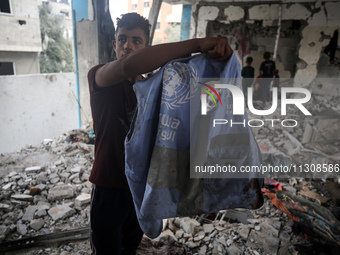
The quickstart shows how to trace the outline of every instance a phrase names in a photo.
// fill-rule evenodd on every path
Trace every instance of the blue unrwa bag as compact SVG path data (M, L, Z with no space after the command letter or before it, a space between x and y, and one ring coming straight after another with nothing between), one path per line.
M139 81L134 86L139 108L125 142L126 160L126 175L133 197L138 220L143 231L148 237L155 238L160 234L162 229L162 219L179 216L189 216L232 208L258 208L263 204L263 200L260 189L262 185L262 179L256 179L254 175L249 175L245 178L228 178L228 175L210 176L203 175L204 178L191 178L190 173L193 169L194 163L202 166L213 165L232 165L238 169L243 165L260 165L261 161L259 150L250 128L246 125L225 125L213 128L213 119L226 119L237 121L247 121L247 115L241 115L233 116L232 111L232 98L226 89L220 91L221 102L205 116L201 116L201 104L200 97L205 78L214 79L241 87L239 80L240 76L240 65L234 53L226 65L206 58L204 53L191 57L171 61L152 77L148 79Z

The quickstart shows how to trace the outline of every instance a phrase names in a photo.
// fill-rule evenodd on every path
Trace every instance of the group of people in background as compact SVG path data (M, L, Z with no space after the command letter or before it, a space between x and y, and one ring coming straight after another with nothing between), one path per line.
M275 87L279 88L279 72L276 68L275 61L271 60L271 56L270 52L265 52L263 55L264 61L260 64L259 74L255 79L255 70L252 66L253 58L249 56L246 60L246 66L242 68L242 72L241 74L243 78L242 84L245 97L247 94L247 89L252 86L253 90L253 101L258 101L258 100L262 101L263 105L272 100L270 91L271 87Z

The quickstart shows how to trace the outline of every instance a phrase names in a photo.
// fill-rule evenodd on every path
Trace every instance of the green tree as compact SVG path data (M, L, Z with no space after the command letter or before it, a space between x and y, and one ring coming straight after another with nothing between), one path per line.
M51 13L51 6L44 4L39 7L40 22L41 34L43 49L40 55L40 67L41 73L69 72L73 72L73 64L72 43L68 40L64 38L63 33L63 18L60 16Z
M167 35L166 41L167 43L180 41L180 36L181 28L180 24L175 24L177 23L170 25L164 30L164 31Z

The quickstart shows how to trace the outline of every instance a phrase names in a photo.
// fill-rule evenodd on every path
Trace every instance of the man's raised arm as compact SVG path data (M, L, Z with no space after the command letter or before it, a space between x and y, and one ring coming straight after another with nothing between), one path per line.
M106 64L97 70L95 78L96 84L101 87L110 86L129 78L133 78L141 74L150 72L165 64L169 61L185 55L198 52L207 53L207 58L212 58L216 61L227 61L229 59L233 52L226 37L218 37L214 38L207 38L193 39L181 42L161 44L153 46L149 46L145 48L137 50L115 61Z

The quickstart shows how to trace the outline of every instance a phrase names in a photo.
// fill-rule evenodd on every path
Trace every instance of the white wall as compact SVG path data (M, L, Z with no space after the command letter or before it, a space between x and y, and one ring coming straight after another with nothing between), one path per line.
M26 0L24 1L11 1L12 13L8 14L1 13L0 16L1 31L0 42L0 51L8 51L31 52L39 52L42 50L41 45L41 38L40 27L39 12L37 4L37 0ZM20 25L19 20L26 22L25 24Z
M0 76L0 107L1 111L0 118L1 127L0 132L0 153L13 151L21 148L28 144L37 144L41 142L46 138L52 138L61 135L63 132L78 128L77 102L75 98L76 94L75 73L61 73L59 74L21 75L15 76Z

